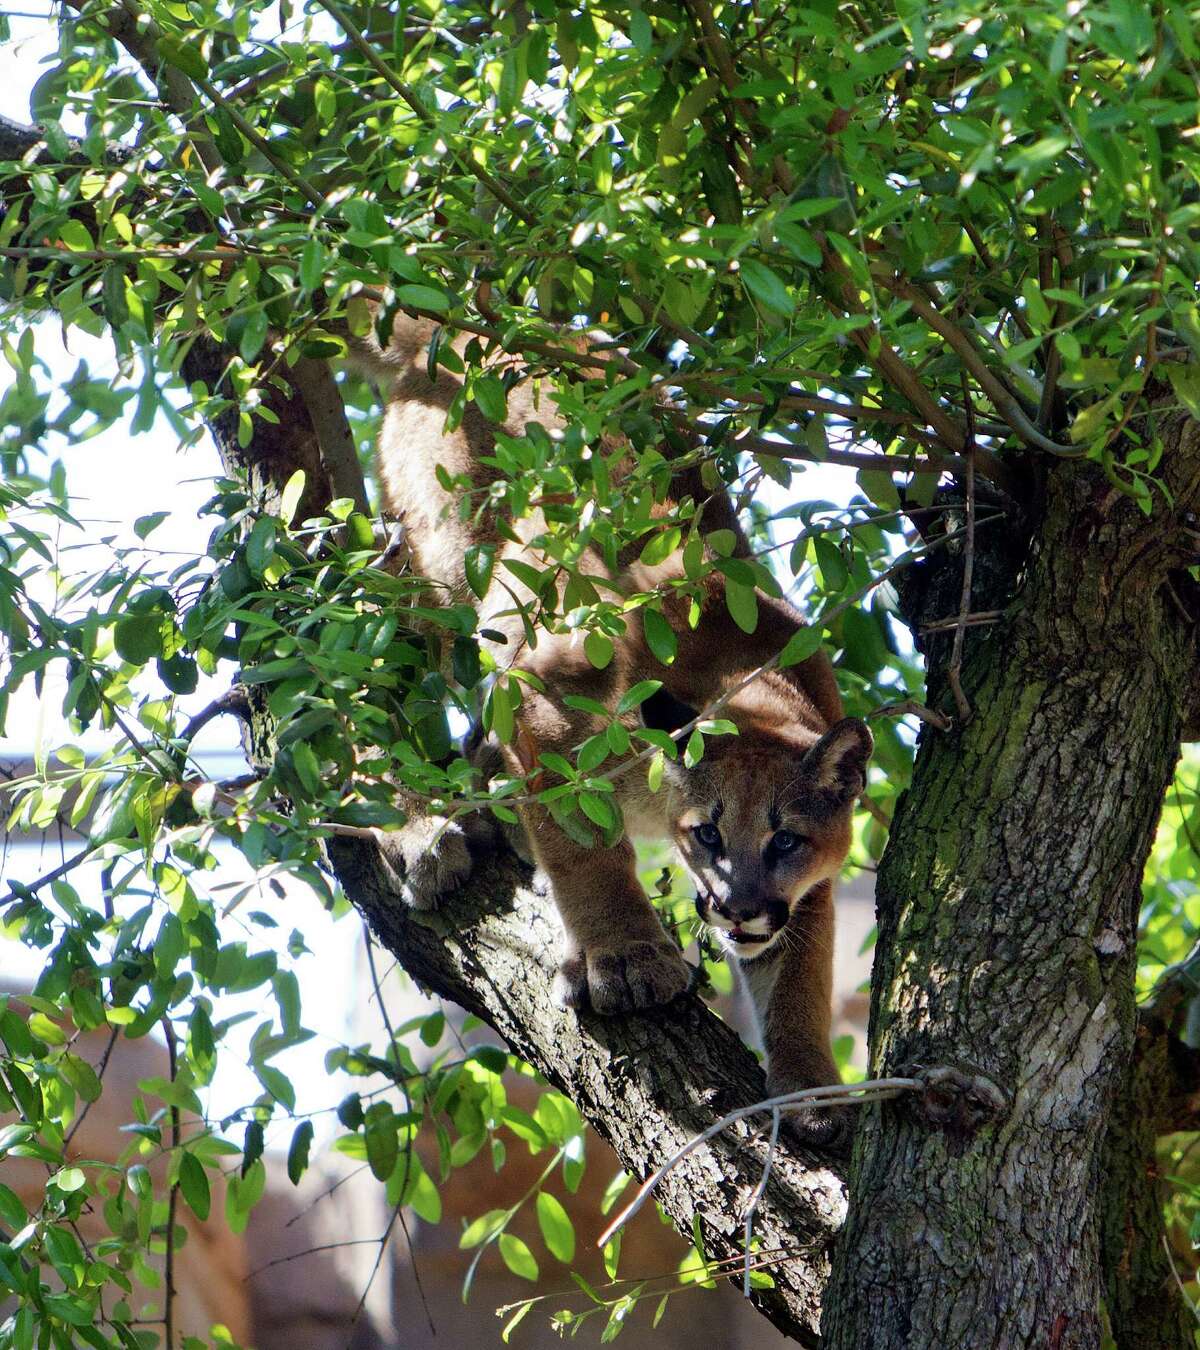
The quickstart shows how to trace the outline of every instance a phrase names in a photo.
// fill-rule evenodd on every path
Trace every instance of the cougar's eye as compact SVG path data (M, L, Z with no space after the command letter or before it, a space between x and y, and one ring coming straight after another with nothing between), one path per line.
M711 823L705 822L694 827L693 832L698 841L706 847L713 849L719 848L721 841L721 835L719 829Z
M786 853L796 848L801 842L801 838L792 831L784 829L778 831L772 836L771 843L772 850L777 853Z

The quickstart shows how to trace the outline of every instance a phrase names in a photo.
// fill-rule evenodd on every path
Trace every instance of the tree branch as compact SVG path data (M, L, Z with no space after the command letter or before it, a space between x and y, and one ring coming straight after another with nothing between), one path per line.
M1017 397L991 369L966 332L944 316L915 285L881 267L872 269L874 279L899 298L905 301L930 329L938 334L959 357L966 369L973 375L1000 415L1017 436L1028 445L1061 457L1074 458L1082 457L1086 452L1086 446L1064 445L1043 434L1026 414Z
M551 990L559 935L549 899L531 890L521 869L512 861L490 861L463 894L451 898L435 916L409 912L381 878L371 847L336 839L328 849L347 894L368 920L377 937L417 982L489 1022L511 1048L576 1103L585 1119L613 1146L626 1170L643 1179L665 1158L730 1110L765 1097L763 1074L731 1029L690 995L657 1012L609 1018L564 1011L553 1005ZM784 1142L777 1145L770 1182L755 1211L754 1230L764 1248L796 1253L771 1269L776 1288L753 1291L755 1304L779 1329L805 1345L817 1346L821 1295L828 1268L827 1251L845 1212L839 1171ZM661 1184L659 1201L686 1237L698 1219L709 1258L729 1261L735 1276L742 1253L745 1215L762 1180L767 1143L761 1132L741 1123L690 1154Z
M327 361L313 358L300 358L292 369L290 378L303 399L316 436L320 459L333 496L337 498L352 498L356 511L369 516L370 509L354 439L347 419L341 393Z

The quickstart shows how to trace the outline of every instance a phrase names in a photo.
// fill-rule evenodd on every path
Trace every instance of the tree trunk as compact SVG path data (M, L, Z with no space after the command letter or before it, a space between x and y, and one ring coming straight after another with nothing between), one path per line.
M848 1223L839 1240L822 1323L829 1350L903 1347L1033 1347L1066 1350L1099 1345L1101 1165L1112 1100L1124 1083L1135 1031L1134 976L1141 875L1179 747L1182 714L1194 660L1191 631L1168 591L1173 519L1145 517L1091 465L1065 464L1052 470L1024 574L975 608L1004 607L1002 622L969 638L962 678L974 717L950 734L924 732L911 787L897 811L877 882L879 933L871 1012L872 1074L904 1073L916 1066L951 1069L944 1102L915 1106L902 1101L868 1109L857 1139ZM1160 428L1175 470L1178 510L1195 501L1196 427L1176 420ZM944 692L944 671L931 661L931 699ZM1183 1325L1165 1310L1163 1326Z

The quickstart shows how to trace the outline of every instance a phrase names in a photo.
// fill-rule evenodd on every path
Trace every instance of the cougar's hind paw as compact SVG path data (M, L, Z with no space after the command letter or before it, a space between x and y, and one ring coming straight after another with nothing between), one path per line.
M378 835L379 857L383 874L390 887L415 911L434 911L443 897L464 885L469 878L473 867L473 859L466 833L457 823L436 817L415 817L399 830L382 832Z
M781 1113L780 1131L797 1144L835 1157L848 1157L853 1139L854 1118L852 1109L844 1106L814 1106L803 1109L792 1108ZM811 1082L804 1084L781 1084L768 1078L768 1096L779 1096L794 1090L799 1086L813 1086Z
M666 940L662 942L636 941L620 947L590 947L564 960L555 979L555 997L560 1006L590 1010L607 1015L644 1009L667 1003L686 991L691 983L691 972L676 948Z

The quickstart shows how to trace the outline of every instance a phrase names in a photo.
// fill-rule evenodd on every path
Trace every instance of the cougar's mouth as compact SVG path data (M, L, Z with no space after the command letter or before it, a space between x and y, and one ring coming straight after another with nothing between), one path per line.
M775 934L758 934L745 932L740 926L731 929L723 930L725 936L739 944L755 944L768 942Z
M776 934L777 929L769 913L758 915L744 923L726 918L718 910L711 895L696 895L695 902L696 910L702 921L715 930L723 937L739 945L756 945L768 943ZM749 925L765 924L768 929L764 932L750 930Z

